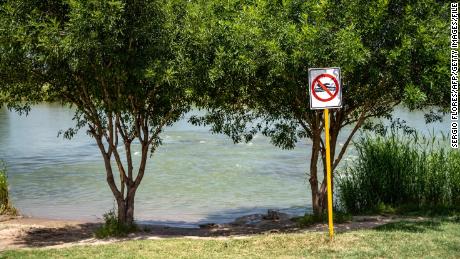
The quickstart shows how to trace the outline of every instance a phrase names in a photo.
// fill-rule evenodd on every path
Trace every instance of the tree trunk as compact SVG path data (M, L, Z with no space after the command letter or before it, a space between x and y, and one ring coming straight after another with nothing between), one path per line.
M320 145L320 141L319 137L321 137L317 134L313 134L312 139L313 143L312 144L312 149L310 165L310 178L309 180L311 188L312 196L312 203L313 211L315 215L320 215L322 212L322 210L320 202L321 199L318 187L318 177L317 179L318 174L317 165L319 157Z
M149 151L147 142L141 142L142 146L142 153L141 160L136 178L134 180L132 173L129 173L128 177L128 181L125 183L126 187L126 195L123 199L118 202L118 219L120 223L130 226L134 224L134 211L135 195L138 187L143 177L145 172L148 155L148 151ZM128 172L132 172L133 165L129 155L129 159L127 159L127 162L129 170ZM130 151L130 145L126 145L127 147L126 149Z
M134 222L134 203L135 199L134 199L136 191L136 189L135 187L131 187L130 191L129 189L128 195L126 198L126 206L125 204L126 212L126 220L125 224L130 225L132 225Z
M324 146L324 149L320 149L321 151L321 160L323 164L323 180L318 195L320 199L319 205L321 209L322 213L326 213L328 208L327 189L327 178L326 155L326 151ZM334 192L334 173L333 162L335 158L335 151L337 143L339 130L337 128L337 124L331 117L330 132L329 130L330 137L330 141L329 146L330 144L331 167L331 185L332 197Z
M320 114L316 112L314 115L309 115L299 119L306 130L306 132L308 128L311 132L312 146L312 151L310 165L310 179L309 179L312 195L312 202L313 210L315 215L321 215L327 211L327 175L325 163L325 148L321 140L321 132L320 121L322 120L319 116ZM336 159L336 148L340 130L345 126L348 125L347 116L351 112L341 109L331 112L330 123L331 171L332 194L334 191L334 172L343 156L354 135L364 122L366 118L370 117L368 112L369 106L364 106L363 110L357 119L355 125L338 153ZM320 186L318 186L318 172L317 165L320 158L318 154L321 154L321 160L323 164L323 173L324 177Z
M117 206L118 211L117 218L119 223L126 224L126 205L123 198L122 200L121 198L119 199L117 199Z
M136 189L132 187L128 189L128 194L126 198L124 199L119 199L117 200L118 212L117 216L118 218L118 222L122 224L130 226L133 225L134 221L134 200Z
M148 149L146 144L143 145L141 163L136 181L134 181L131 172L126 181L122 180L124 174L124 169L116 149L114 149L110 152L106 152L101 137L96 138L97 142L103 156L107 176L106 179L109 186L114 196L117 203L117 218L119 223L130 226L134 223L134 206L136 190L139 185L145 171L145 166L148 154ZM120 191L114 179L113 171L111 161L113 152L115 155L115 159L117 163L121 181ZM132 169L132 160L127 158L128 168ZM130 143L125 146L126 150L130 152ZM126 186L126 192L124 191Z
M312 139L312 151L310 165L310 178L309 180L311 188L312 196L312 203L313 211L315 215L321 215L327 212L328 201L327 200L327 180L326 157L325 149L321 147L321 132L319 128L313 128L313 127L318 124L312 125L312 130L313 134ZM337 124L335 120L331 119L330 136L331 158L331 162L334 161L335 155L335 150L337 142L339 130L337 128ZM318 179L318 163L320 159L320 153L323 166L323 180L319 186ZM331 178L332 186L333 184L333 178L334 174L332 170L331 174L332 180ZM331 188L333 191L333 186Z

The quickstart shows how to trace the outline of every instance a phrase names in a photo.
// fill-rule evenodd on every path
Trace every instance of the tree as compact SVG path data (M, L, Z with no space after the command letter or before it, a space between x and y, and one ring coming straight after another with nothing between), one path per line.
M190 8L190 17L200 21L194 31L198 44L190 48L205 52L198 58L193 60L196 76L201 76L200 83L208 87L202 89L208 97L202 100L201 105L209 110L206 116L193 118L192 123L212 125L212 131L229 135L235 141L250 140L255 133L260 132L269 137L274 145L283 148L294 148L297 142L307 138L312 148L309 173L313 209L315 214L323 214L327 206L325 172L322 182L318 177L318 166L320 161L325 164L325 147L322 133L324 128L321 111L309 110L308 79L308 67L341 67L343 82L343 108L332 110L330 118L331 154L333 171L337 168L356 132L364 125L371 127L370 118L388 116L395 106L403 102L413 109L430 106L447 107L449 98L448 90L449 30L449 19L448 4L433 0L414 1L395 0L365 1L361 0L265 1L204 1L199 11L195 8ZM345 135L346 141L338 145L339 134Z
M108 184L117 202L119 222L129 225L133 223L135 194L144 176L148 157L161 143L160 134L165 127L174 123L190 108L191 92L179 82L183 69L179 54L181 49L177 36L178 28L175 19L181 18L172 12L175 6L164 1L126 0L50 1L29 0L25 1L2 1L0 8L0 68L1 84L0 95L11 107L27 111L30 104L41 100L43 93L75 107L75 127L64 132L64 136L70 138L80 129L86 129L88 134L95 139L104 160ZM141 158L137 166L133 161L132 154L135 147L140 147Z

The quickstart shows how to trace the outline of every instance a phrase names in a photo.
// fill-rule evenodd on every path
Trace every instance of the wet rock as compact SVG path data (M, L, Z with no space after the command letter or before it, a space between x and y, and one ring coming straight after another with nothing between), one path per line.
M271 220L276 221L280 219L280 216L278 211L272 210L268 210L266 215L263 216L263 219L266 220Z
M237 218L235 221L230 224L240 226L247 225L254 225L260 223L263 219L264 215L262 214L251 214L253 215L248 215Z
M264 215L263 218L265 220L280 221L289 220L290 218L290 216L288 214L279 212L280 211L272 210L268 210L267 215Z
M219 228L220 226L219 224L213 223L207 223L205 224L200 224L199 227L204 229L208 229Z
M235 221L231 223L231 225L238 226L257 226L266 224L274 221L279 222L290 221L290 217L288 214L279 212L280 211L273 210L269 210L268 209L267 214L255 214L243 216L236 219L235 220Z

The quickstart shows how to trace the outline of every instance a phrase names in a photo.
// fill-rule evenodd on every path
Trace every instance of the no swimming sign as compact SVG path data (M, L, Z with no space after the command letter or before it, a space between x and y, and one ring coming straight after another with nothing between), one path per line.
M340 68L312 68L308 70L309 74L309 81L310 103L310 109L342 108L342 90L341 83Z

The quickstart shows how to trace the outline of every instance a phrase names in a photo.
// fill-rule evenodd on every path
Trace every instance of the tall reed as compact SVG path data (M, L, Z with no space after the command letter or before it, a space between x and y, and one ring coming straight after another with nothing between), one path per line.
M13 207L9 198L8 183L7 178L6 169L2 168L4 169L0 169L0 215L6 214L9 215L15 215L17 214L17 210Z
M365 135L355 142L357 157L338 174L337 182L339 203L348 211L352 213L360 213L374 210L383 205L388 205L392 207L447 207L460 206L460 152L445 148L447 141L444 135L440 140L434 137L428 138L415 133L405 134L393 130L382 135L373 136Z

